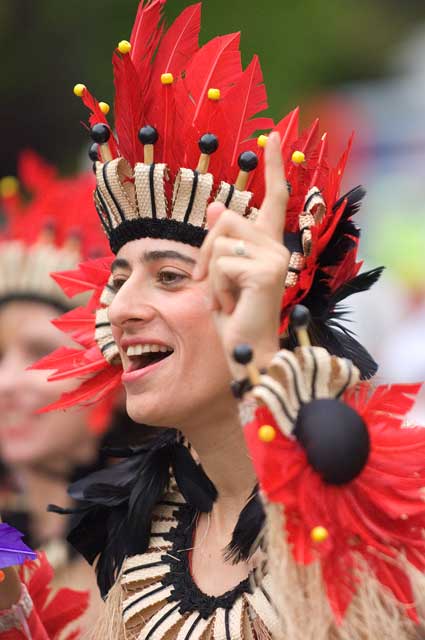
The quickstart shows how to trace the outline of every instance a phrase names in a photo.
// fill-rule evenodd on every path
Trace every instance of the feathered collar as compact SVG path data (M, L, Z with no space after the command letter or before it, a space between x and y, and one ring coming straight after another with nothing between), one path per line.
M72 513L73 519L68 540L92 565L97 558L96 569L100 591L104 597L114 583L126 557L144 553L148 549L154 508L170 487L172 477L174 478L180 493L188 504L199 512L210 512L217 495L216 489L199 464L197 464L179 432L168 428L142 446L120 450L108 450L109 454L123 459L123 461L89 475L69 486L69 494L78 503L74 509L64 509L50 504L49 510L64 514ZM248 558L260 533L264 518L264 513L255 488L253 493L241 513L230 544L226 551L226 557L236 562Z

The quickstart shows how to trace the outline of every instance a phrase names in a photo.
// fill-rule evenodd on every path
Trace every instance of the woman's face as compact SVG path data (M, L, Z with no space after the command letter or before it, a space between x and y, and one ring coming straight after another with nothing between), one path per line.
M120 350L124 370L123 381L127 394L127 411L134 421L159 426L177 426L192 425L219 411L232 400L229 388L230 376L223 350L208 303L206 282L193 281L191 276L200 249L174 241L145 238L127 243L119 252L112 268L117 293L109 309L109 314L115 340Z
M43 371L26 371L29 365L59 347L67 344L67 337L51 324L50 320L58 315L58 311L48 305L37 302L17 301L0 306L0 453L3 460L10 465L31 465L48 463L57 468L79 459L81 452L90 439L86 426L86 412L79 410L69 410L65 412L54 412L37 415L36 410L56 400L61 393L71 389L69 381L62 382L47 382L47 373Z

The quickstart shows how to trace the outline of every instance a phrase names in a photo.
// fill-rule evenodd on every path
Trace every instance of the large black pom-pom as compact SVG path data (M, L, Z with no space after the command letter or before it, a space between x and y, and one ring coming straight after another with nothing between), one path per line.
M335 399L317 399L303 405L298 415L294 430L294 434L305 449L309 464L320 474L325 482L336 485L341 485L349 482L359 475L367 461L370 449L370 440L368 430L361 416L349 406Z
M99 144L104 144L109 140L111 132L108 126L101 123L99 123L94 125L91 129L91 137L93 141Z

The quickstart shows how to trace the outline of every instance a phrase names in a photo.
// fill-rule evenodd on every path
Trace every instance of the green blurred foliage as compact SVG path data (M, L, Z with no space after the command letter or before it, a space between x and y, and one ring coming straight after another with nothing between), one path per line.
M2 127L0 154L0 175L14 172L17 151L29 145L66 169L75 168L87 138L79 122L86 118L86 111L71 92L75 82L84 82L98 98L112 103L113 92L111 54L118 41L129 36L138 0L0 0L0 45L1 49L0 120ZM253 53L259 53L269 91L271 114L276 118L298 103L303 104L316 94L345 82L363 78L373 78L385 73L388 55L416 21L425 18L425 3L412 1L405 3L376 0L204 0L202 42L215 35L241 29L245 64ZM169 21L191 2L185 0L169 0L166 12Z

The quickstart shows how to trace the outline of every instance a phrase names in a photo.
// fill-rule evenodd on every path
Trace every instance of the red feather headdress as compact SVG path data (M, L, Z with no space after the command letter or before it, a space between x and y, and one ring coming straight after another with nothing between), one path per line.
M53 271L73 268L83 259L107 253L107 244L98 224L93 208L94 177L88 172L74 178L59 178L54 168L46 163L34 152L27 151L20 154L18 180L14 178L4 178L0 183L0 206L6 223L0 236L0 300L18 297L41 299L61 307L70 308L79 302L71 303L49 275ZM23 188L25 195L19 190L19 185Z
M258 116L268 105L259 61L256 55L246 69L242 68L239 47L239 34L221 35L199 48L201 4L188 6L166 31L162 15L165 0L140 3L129 42L121 41L113 55L115 86L115 132L107 124L105 103L99 103L83 85L76 85L75 91L91 111L90 122L93 138L98 141L90 148L90 157L96 158L97 185L95 200L101 220L115 252L124 241L152 233L157 237L170 232L169 223L177 240L199 245L205 235L205 208L211 200L219 199L244 216L255 217L264 196L264 136L254 137L256 132L267 129L279 130L283 157L290 191L285 240L291 252L290 269L282 302L281 333L290 347L294 337L288 329L288 313L300 300L309 307L313 316L311 330L319 342L338 355L349 355L366 378L376 371L376 363L347 330L338 326L337 304L351 293L368 289L379 276L380 270L358 275L361 264L356 258L359 232L352 219L365 192L359 187L341 198L339 189L352 140L335 167L328 166L326 135L320 137L317 120L304 133L298 131L298 108L293 111L275 126L270 118ZM85 264L77 272L56 274L56 280L69 296L92 288L94 295L88 309L78 311L57 324L78 341L79 348L44 359L38 366L57 370L53 377L87 376L83 386L52 406L57 408L100 398L119 382L119 356L108 325L107 308L113 297L105 264ZM200 140L207 133L217 142L207 149ZM254 155L257 168L251 171L243 171Z

